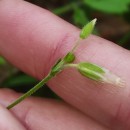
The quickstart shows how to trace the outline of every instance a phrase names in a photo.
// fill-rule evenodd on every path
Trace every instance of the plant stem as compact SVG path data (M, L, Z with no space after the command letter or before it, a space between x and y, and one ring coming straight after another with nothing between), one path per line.
M73 68L77 68L78 64L66 64L62 67L66 68L71 67Z
M72 54L77 48L79 46L82 39L80 38L78 38L75 44L75 45L71 51Z
M55 76L50 75L52 74L50 72L47 76L36 85L26 93L21 96L16 100L8 106L7 105L7 109L10 109L22 101L26 98L33 94L35 92L40 88L48 81Z

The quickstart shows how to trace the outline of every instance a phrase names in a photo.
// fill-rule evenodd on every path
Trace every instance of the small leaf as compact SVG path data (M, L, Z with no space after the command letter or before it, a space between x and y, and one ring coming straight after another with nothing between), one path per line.
M96 18L84 26L82 30L81 29L80 38L83 39L84 39L88 37L92 32L95 26L96 21L97 19Z

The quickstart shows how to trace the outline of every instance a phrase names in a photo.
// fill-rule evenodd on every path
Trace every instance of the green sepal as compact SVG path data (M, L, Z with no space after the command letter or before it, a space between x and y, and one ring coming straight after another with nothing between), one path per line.
M64 58L63 60L67 63L72 63L75 59L75 55L72 53L71 52L67 53L67 54Z
M95 26L96 20L95 18L94 20L93 20L84 26L80 33L80 38L82 39L86 39L92 32Z
M88 62L82 62L78 64L78 69L80 73L84 76L94 80L99 81L102 79L102 75L106 72L99 66Z
M50 73L52 74L50 75L54 75L53 76L61 71L64 63L65 62L61 59L59 59L52 68Z

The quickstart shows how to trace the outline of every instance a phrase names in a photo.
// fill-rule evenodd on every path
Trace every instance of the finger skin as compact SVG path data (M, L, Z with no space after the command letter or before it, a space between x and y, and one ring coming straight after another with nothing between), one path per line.
M129 81L130 73L130 59L130 52L108 41L98 37L94 36L90 36L88 39L83 41L81 45L76 52L76 62L83 61L90 61L97 64L110 69L114 73L123 78L126 83L124 88L115 87L108 85L104 85L96 83L88 79L81 76L78 72L73 69L69 69L64 71L48 83L51 89L53 90L66 101L88 115L109 127L112 129L125 130L130 129L130 117L129 119L130 107L129 99L130 91L130 79ZM12 2L1 1L0 4L0 53L8 60L13 64L25 72L39 79L43 78L47 73L49 69L59 57L63 56L66 52L72 48L74 42L79 34L79 30L70 24L65 22L59 18L47 11L38 7L32 5L23 1L19 2Z
M63 102L50 99L33 98L29 98L23 102L11 110L11 111L24 125L27 129L32 130L75 130L108 130L108 129L100 125L96 122L83 114L77 110ZM17 98L20 95L12 91L7 89L4 89L0 90L0 98L3 99L4 102L3 103L4 105L8 104ZM7 95L9 96L4 96Z
M20 1L15 0L11 1L1 1L0 4L0 18L1 16L0 23L0 30L4 30L0 32L1 37L0 42L0 46L1 48L0 53L4 54L4 56L16 66L24 71L28 70L28 73L33 76L39 78L43 77L48 71L51 65L56 61L58 55L60 58L60 54L55 54L60 51L61 46L59 44L63 41L65 42L66 37L69 37L70 34L77 30L77 28L64 21L56 16L51 14L49 11L45 10L24 2L25 1ZM28 61L29 65L26 65L26 61ZM14 51L14 45L16 50L18 50L19 51ZM10 57L15 57L15 59L14 60ZM58 22L63 24L59 25ZM7 11L9 13L6 15Z
M26 130L22 124L10 113L7 109L0 105L0 129L3 130Z

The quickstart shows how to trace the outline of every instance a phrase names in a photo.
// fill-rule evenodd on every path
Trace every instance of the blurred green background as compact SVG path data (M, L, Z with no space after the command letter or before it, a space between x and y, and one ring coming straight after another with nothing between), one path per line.
M47 0L49 1L43 0L25 0L27 1L42 7L51 11L62 18L80 28L81 28L89 21L94 18L98 18L98 22L94 33L104 38L114 42L119 45L127 49L130 49L130 0ZM16 68L12 66L3 59L5 58L0 57L0 86L4 87L8 87L13 89L19 92L25 92L35 85L38 81L35 79L27 75L20 71ZM34 95L41 96L52 98L59 98L46 86L42 88L43 89L39 91Z

